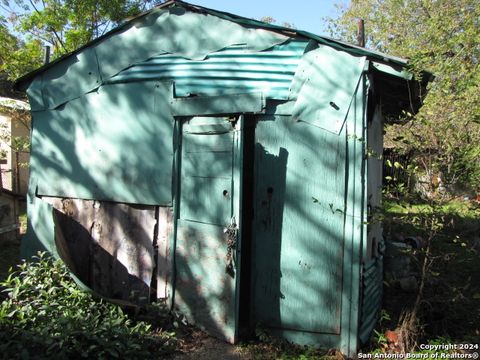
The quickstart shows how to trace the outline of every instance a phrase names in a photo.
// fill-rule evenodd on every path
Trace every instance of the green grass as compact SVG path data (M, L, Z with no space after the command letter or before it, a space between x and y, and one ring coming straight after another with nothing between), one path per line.
M480 216L480 206L470 201L457 200L435 203L409 203L400 201L384 200L383 204L383 208L387 215L391 217L400 215L431 214L436 213L444 216L461 218L465 220L477 221Z

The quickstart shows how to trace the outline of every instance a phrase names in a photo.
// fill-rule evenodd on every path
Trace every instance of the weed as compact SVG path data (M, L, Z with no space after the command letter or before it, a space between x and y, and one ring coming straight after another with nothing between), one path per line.
M284 340L271 335L268 330L258 325L255 330L256 336L259 341L241 345L242 351L250 357L257 360L331 360L344 359L344 356L339 352L333 349L328 351L323 350L312 347L296 345Z

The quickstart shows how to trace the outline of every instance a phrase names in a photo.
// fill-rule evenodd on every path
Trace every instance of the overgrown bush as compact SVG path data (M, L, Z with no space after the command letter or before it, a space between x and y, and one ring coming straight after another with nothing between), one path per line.
M124 313L120 307L100 299L95 299L93 295L80 289L72 279L62 261L51 259L47 254L39 254L36 262L26 262L20 265L18 271L11 273L4 282L0 282L0 286L3 290L3 300L0 305L0 357L7 359L19 358L24 359L70 359L83 358L110 359L114 358L145 359L159 358L172 351L175 344L174 334L151 330L151 326L142 321L134 322Z

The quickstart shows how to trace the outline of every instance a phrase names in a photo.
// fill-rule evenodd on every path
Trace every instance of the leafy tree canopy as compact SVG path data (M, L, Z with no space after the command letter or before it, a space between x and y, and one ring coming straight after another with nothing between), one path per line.
M6 72L12 80L36 68L42 64L43 45L50 45L52 49L52 57L55 58L72 51L106 32L126 18L133 16L161 2L157 0L0 0L0 69Z
M474 0L353 0L349 6L338 5L339 15L336 19L328 18L331 35L355 43L357 18L364 19L368 47L393 55L409 58L413 72L427 70L435 75L435 79L430 85L429 92L424 101L424 105L413 121L404 126L394 126L387 129L387 138L397 141L397 148L417 153L417 157L427 174L440 173L447 185L461 185L480 192L480 1Z

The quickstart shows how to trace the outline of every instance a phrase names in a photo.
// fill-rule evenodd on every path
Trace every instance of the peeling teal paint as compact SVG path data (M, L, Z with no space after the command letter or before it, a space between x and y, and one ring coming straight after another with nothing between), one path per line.
M321 44L317 49L311 50L305 54L295 76L290 89L290 99L296 99L292 114L294 121L304 121L337 134L341 131L351 106L352 99L365 66L366 57L355 57L343 52L338 51Z
M161 141L173 137L173 116L166 112L157 111L169 107L170 88L167 84L155 82L145 82L102 86L98 92L93 92L69 102L59 109L33 112L32 151L30 166L32 175L36 178L37 195L102 200L141 204L169 205L172 201L172 168L173 154L172 141Z
M209 10L178 2L139 17L110 34L32 75L28 91L33 117L30 191L28 197L29 231L23 242L23 256L29 256L42 247L57 256L52 208L42 197L78 198L142 205L174 207L174 230L170 240L174 278L169 287L171 306L179 306L193 321L228 341L237 340L239 316L240 256L251 256L251 296L251 323L266 326L273 333L301 344L335 347L352 356L373 327L381 286L379 263L369 264L366 212L369 177L380 177L380 173L367 170L366 149L368 118L366 103L368 89L376 84L367 80L370 61L382 59L378 54L303 32L292 31ZM233 279L225 270L225 227L235 222L239 226ZM244 194L243 155L246 147L255 152L253 194ZM405 79L401 60L382 58L391 65L372 66L376 70ZM246 195L253 197L253 234L242 232L249 209L241 209ZM248 121L256 123L254 142L248 142L243 128ZM242 254L242 244L252 235L252 253ZM368 145L380 146L381 136L370 136Z
M144 81L151 79L175 79L175 95L179 97L192 96L215 96L231 94L262 92L266 98L282 100L288 99L290 86L299 63L307 45L307 41L290 40L260 52L248 51L246 45L239 45L231 46L210 54L203 61L197 61L186 59L178 55L167 54L154 57L146 61L138 63L111 78L110 82Z

